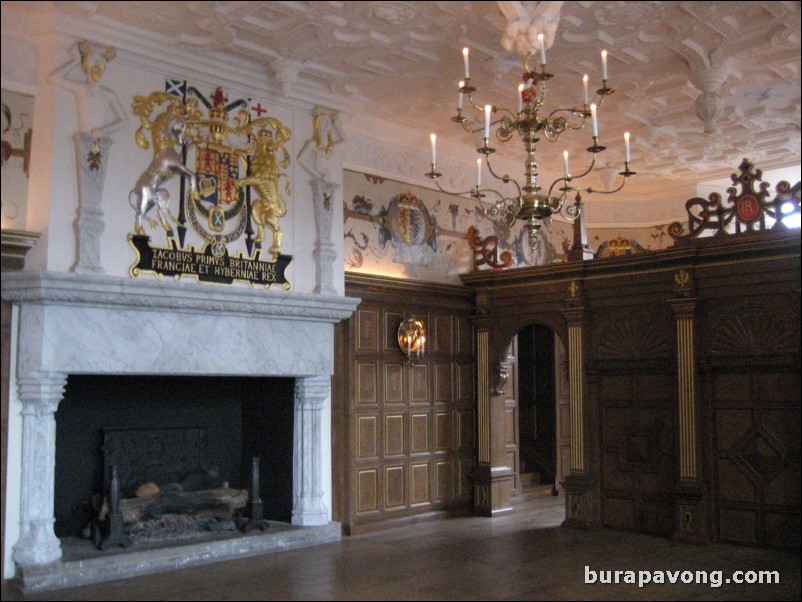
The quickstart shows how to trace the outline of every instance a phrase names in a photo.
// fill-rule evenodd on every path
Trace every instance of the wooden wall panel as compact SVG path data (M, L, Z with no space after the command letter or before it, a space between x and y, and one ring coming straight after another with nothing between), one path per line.
M429 366L425 364L413 366L410 370L410 399L411 403L428 403L430 399L429 384Z
M451 411L435 413L435 451L448 451L453 449L453 423Z
M429 438L429 433L430 417L429 413L423 413L415 412L411 414L410 454L428 453L430 451Z
M451 316L435 316L434 325L434 351L438 353L451 354L454 344L453 337L452 320Z
M474 428L475 430L473 411L462 411L458 412L458 449L465 451L466 450L473 449L474 445Z
M449 363L445 364L435 364L435 393L434 402L448 402L452 401L453 397L454 382L452 376L452 365Z
M436 486L434 500L436 502L440 502L448 500L453 497L454 481L454 468L452 460L440 460L435 463L436 481Z
M682 241L666 250L623 257L514 270L476 272L464 275L462 281L476 292L478 323L487 328L490 362L504 362L509 341L531 323L546 324L567 341L570 327L574 348L582 352L580 369L571 373L581 377L581 388L570 389L583 397L571 403L582 413L572 417L558 410L558 424L575 423L582 436L568 455L560 443L560 457L577 465L565 480L571 499L566 508L570 523L588 527L604 525L696 541L724 541L800 549L800 489L801 389L800 232L778 231ZM504 444L509 440L510 420L506 401L493 397L488 428L491 470L501 470L510 463L511 451ZM566 388L559 377L557 392Z
M378 309L373 309L357 309L357 347L358 351L374 352L378 351L379 323Z
M404 438L405 426L405 414L386 414L384 420L385 424L384 435L384 456L396 456L405 454L405 442Z
M385 376L384 380L385 384L384 402L388 404L399 403L404 403L404 388L403 384L404 374L402 364L385 364Z
M384 493L385 510L403 509L406 505L405 492L405 465L392 465L385 467L385 495Z
M410 503L414 506L426 505L431 503L430 497L430 489L429 482L430 478L429 465L428 461L419 463L412 463L411 468L410 487L411 485L410 498Z
M359 362L356 368L357 392L357 404L376 404L378 400L377 367L375 362Z
M798 455L800 427L799 394L799 375L788 371L762 367L750 370L743 368L736 374L727 373L716 375L713 379L716 396L713 427L716 444L715 481L717 485L717 523L721 540L754 545L772 545L799 549L800 529L799 501L800 497L800 460ZM750 394L748 400L738 388L743 386Z
M375 467L367 469L361 469L357 471L357 512L360 513L378 512L378 471Z
M367 531L424 516L442 516L449 510L470 507L473 487L470 477L474 467L474 420L475 388L472 320L474 295L465 289L349 275L346 282L346 294L363 299L355 316L338 329L338 363L335 369L335 398L341 432L334 432L333 440L341 478L335 480L335 519L343 523L346 534ZM397 343L397 329L402 320L412 316L422 319L427 329L427 352L415 366L404 365L404 356Z
M378 457L378 417L375 415L362 415L357 417L357 424L356 428L357 434L357 459L374 459Z

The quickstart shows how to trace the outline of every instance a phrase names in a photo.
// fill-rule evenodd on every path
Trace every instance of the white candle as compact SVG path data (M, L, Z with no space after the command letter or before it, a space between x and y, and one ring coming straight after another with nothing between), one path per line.
M481 157L477 159L477 181L476 183L477 187L481 186L482 165L482 161Z
M568 151L564 150L563 154L564 164L564 174L567 179L569 175Z
M436 135L437 134L433 133L430 135L431 143L431 159L432 165L436 165Z
M518 89L518 110L519 114L522 111L523 107L523 99L522 95L524 88L524 84L519 84Z
M625 147L625 160L628 164L630 161L630 135L629 131L624 133Z
M485 105L485 122L484 137L489 139L490 135L490 118L492 110L492 105Z
M597 108L596 104L591 104L590 106L592 122L593 134L594 137L598 137L598 131L597 112Z
M607 63L607 51L603 50L601 53L602 62L602 66L603 80L607 80L608 78Z
M462 53L463 51L464 67L464 73L465 79L470 79L469 62L469 51L468 47L464 47Z
M460 91L458 94L458 108L460 111L463 107L463 94L461 90L465 85L465 81L460 81L459 83L459 87Z
M588 83L588 76L586 73L583 77L583 89L584 105L587 106L589 102Z
M537 37L540 47L541 62L544 66L546 63L546 54L544 38L544 34L540 33Z

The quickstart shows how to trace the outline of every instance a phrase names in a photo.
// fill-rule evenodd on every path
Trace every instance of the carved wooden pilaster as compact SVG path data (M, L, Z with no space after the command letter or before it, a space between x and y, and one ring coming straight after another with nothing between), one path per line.
M503 387L506 377L503 363L494 365L492 371L490 364L490 340L488 328L478 327L477 332L477 453L478 463L473 476L474 492L474 509L478 514L491 516L512 511L510 490L514 477L513 471L506 465L503 450L493 443L498 441L504 431L504 418L503 395L496 392L499 387Z
M674 290L676 298L669 301L676 320L677 346L679 463L679 482L674 495L675 517L674 539L695 542L708 541L708 525L704 491L700 473L700 460L698 456L698 418L695 340L695 314L697 299L692 297L693 285L691 274L682 268L674 276Z
M572 281L568 283L566 306L561 309L567 323L568 344L567 348L569 391L570 445L570 473L563 484L566 494L566 514L565 525L573 527L588 527L597 523L598 505L598 496L586 470L585 450L586 446L585 434L585 395L584 350L583 344L585 308L583 306L581 281Z
M677 332L677 351L679 419L679 434L680 482L687 484L696 483L699 477L697 450L696 391L694 337L694 312L697 299L677 299L669 302L675 313Z
M568 306L561 310L566 319L568 326L568 345L569 389L569 402L571 441L570 469L572 474L585 474L584 441L584 370L583 331L584 309L581 305L581 295L580 284L573 280L568 287Z
M477 330L477 384L478 388L477 395L478 406L477 410L478 438L478 463L490 464L490 391L489 348L489 334L487 330Z
M293 499L292 524L302 526L323 525L328 524L328 510L323 500L322 447L323 436L322 427L322 414L326 401L331 396L331 381L328 375L305 378L300 378L296 380L293 468Z
M23 406L22 462L24 467L21 486L21 531L19 541L14 545L13 559L21 567L47 564L61 558L60 542L54 534L54 489L56 424L54 414L63 396L68 375L61 373L34 373L18 377L18 396Z

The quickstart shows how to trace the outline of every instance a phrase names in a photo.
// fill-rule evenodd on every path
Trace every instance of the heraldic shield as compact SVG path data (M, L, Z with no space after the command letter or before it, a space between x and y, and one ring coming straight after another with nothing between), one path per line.
M142 272L154 273L157 277L191 275L201 282L228 283L238 280L267 285L278 284L290 289L283 272L293 258L281 254L282 231L279 220L289 213L284 195L292 194L285 170L291 163L285 144L291 137L291 131L273 117L251 119L244 98L230 102L219 87L208 100L196 88L185 88L187 99L160 92L135 97L133 108L141 123L135 140L142 149L153 147L153 159L131 192L129 200L136 214L134 233L128 236L139 257L129 271L133 277ZM164 230L169 246L165 248L154 247L145 231L145 225ZM186 245L187 221L205 243L201 253ZM178 218L171 212L168 186L178 187ZM233 257L228 246L244 237L246 253ZM262 260L262 244L269 229L273 235L267 258ZM158 222L146 214L156 207ZM174 175L180 175L180 184L170 183Z

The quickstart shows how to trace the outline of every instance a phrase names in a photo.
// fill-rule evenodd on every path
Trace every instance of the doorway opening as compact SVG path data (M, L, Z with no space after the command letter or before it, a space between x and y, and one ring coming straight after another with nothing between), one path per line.
M560 339L550 327L542 324L532 324L522 329L517 336L517 405L518 423L517 433L518 497L523 500L558 494L561 489L561 482L569 471L570 437L568 414L569 407L567 373L564 347Z

